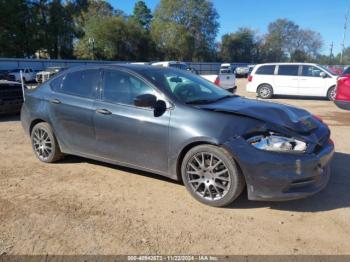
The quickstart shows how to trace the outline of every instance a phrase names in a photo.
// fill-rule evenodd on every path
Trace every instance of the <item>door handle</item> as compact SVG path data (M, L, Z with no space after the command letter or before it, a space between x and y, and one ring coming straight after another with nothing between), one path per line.
M50 100L50 103L56 104L60 104L61 102L61 101L57 99L54 99Z
M113 113L106 109L96 109L96 112L100 114L107 115L109 115Z

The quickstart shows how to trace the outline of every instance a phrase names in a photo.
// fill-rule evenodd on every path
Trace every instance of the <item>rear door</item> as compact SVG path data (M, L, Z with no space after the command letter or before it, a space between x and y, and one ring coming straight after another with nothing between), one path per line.
M84 70L71 72L58 78L51 82L51 86L53 91L50 95L48 103L51 123L59 140L64 144L64 147L78 154L82 153L85 154L93 155L96 150L96 146L92 119L94 111L93 105L96 98L97 90L100 83L100 69L88 69Z
M325 94L325 89L326 87L328 74L325 73L326 77L324 78L319 75L324 71L319 68L315 66L309 65L303 65L302 68L300 80L299 85L299 94L305 96L324 96Z
M275 75L274 80L274 94L289 95L298 95L299 79L299 65L279 65L277 71L277 75Z

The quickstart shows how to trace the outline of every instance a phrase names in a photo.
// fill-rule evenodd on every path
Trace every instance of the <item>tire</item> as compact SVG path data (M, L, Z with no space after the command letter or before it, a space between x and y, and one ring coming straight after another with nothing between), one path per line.
M232 203L243 191L245 184L244 178L231 155L228 151L220 147L211 145L201 145L193 148L185 155L181 165L181 175L186 188L193 197L200 202L215 207L223 207Z
M53 163L63 158L63 155L61 151L56 138L51 127L48 123L44 122L40 122L33 127L31 134L31 141L33 150L37 158L41 161L47 163Z
M327 97L330 101L334 101L335 100L336 92L336 88L337 87L334 86L330 87L327 93Z
M266 84L262 84L264 85L259 86L257 92L258 97L259 97L263 99L269 99L273 97L273 89L270 85Z

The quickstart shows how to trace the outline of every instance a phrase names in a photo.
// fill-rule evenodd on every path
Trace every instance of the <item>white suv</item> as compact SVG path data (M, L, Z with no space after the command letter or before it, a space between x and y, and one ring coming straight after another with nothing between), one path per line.
M274 95L312 96L319 97L326 97L331 100L334 100L337 76L321 65L306 63L272 63L268 64L261 64L256 66L248 78L247 91L257 93L258 96L264 99L270 98Z

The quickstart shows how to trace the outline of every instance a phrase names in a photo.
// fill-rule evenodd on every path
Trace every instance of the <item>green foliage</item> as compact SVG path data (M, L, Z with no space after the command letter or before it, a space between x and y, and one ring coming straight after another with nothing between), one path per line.
M133 12L133 16L141 25L147 29L149 29L151 21L153 17L151 10L148 8L144 1L138 1L135 5Z
M111 60L138 61L146 61L150 55L151 44L145 29L136 21L132 19L126 19L121 16L109 16L105 17L93 16L86 21L84 28L85 36L79 40L77 44L75 53L78 58L87 59L93 59L95 58L100 60L105 59ZM89 43L89 39L94 39L95 45L92 47Z
M256 34L254 31L248 28L239 28L235 33L225 34L222 38L220 56L223 61L247 62L255 62L257 58L257 50L258 42Z
M253 30L249 28L239 28L236 32L225 34L222 38L220 43L215 43L219 27L218 14L210 0L160 0L153 14L144 1L136 2L132 15L128 16L122 10L116 9L107 1L103 0L0 0L0 57L32 57L39 52L43 57L58 58L107 59L134 61L171 60L198 61L206 61L247 62L251 63L291 61L300 62L308 61L329 64L339 64L340 55L332 56L320 55L320 51L323 45L322 36L317 32L301 28L295 23L287 19L279 19L269 24L267 34L259 35ZM347 48L344 53L343 63L350 64L350 48Z
M218 20L218 15L212 3L206 0L161 0L154 13L154 18L151 25L151 34L154 41L157 45L158 50L163 54L165 59L172 59L194 61L200 61L209 60L215 51L215 40L218 30L219 25Z

